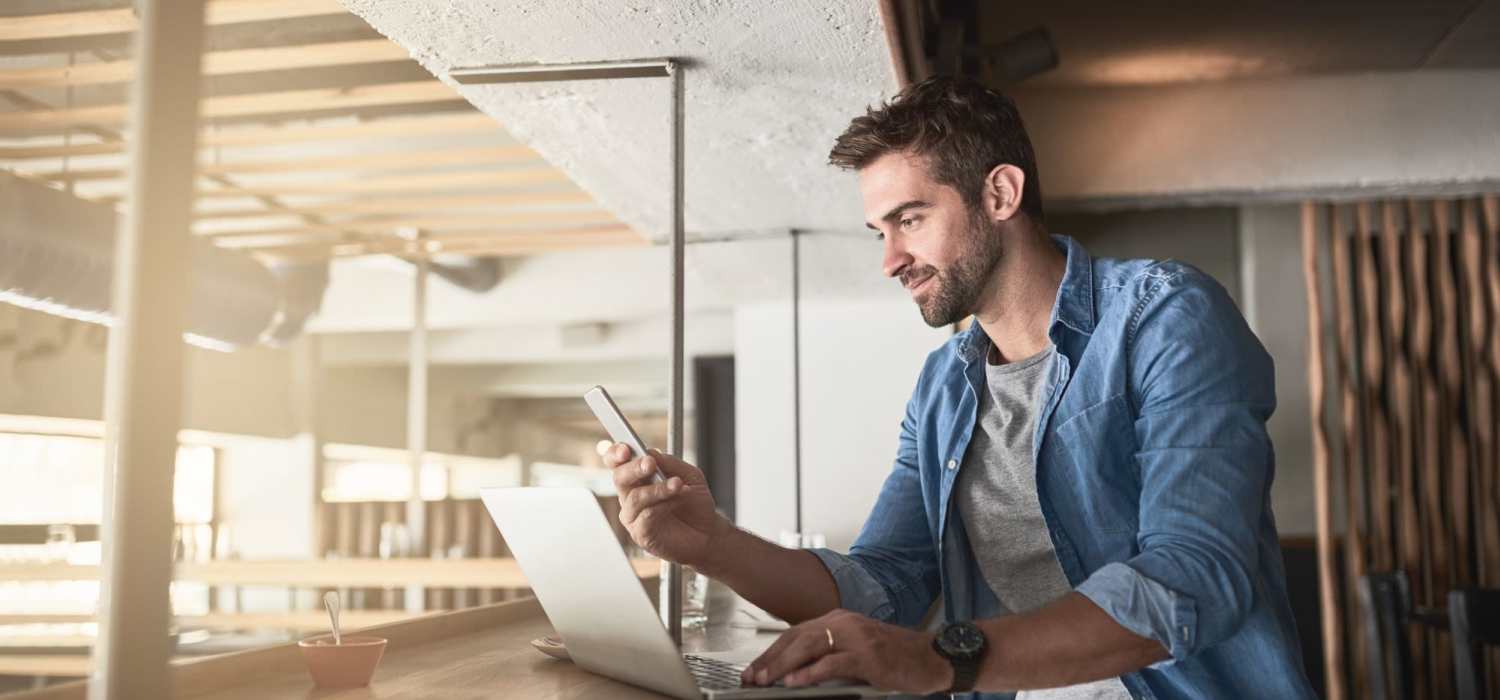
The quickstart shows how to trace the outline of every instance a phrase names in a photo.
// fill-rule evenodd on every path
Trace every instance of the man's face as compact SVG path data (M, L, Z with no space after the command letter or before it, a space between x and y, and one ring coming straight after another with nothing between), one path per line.
M859 180L868 227L878 231L884 243L883 273L901 282L917 304L925 322L934 327L951 324L974 312L984 291L993 281L993 274L1003 254L999 228L977 212L971 212L956 189L932 180L923 158L897 153L885 155L859 171Z

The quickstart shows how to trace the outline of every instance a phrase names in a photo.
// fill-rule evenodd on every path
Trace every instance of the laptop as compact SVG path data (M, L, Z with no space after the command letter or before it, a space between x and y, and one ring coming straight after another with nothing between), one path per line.
M480 496L556 631L560 634L574 663L588 671L685 700L737 700L741 698L866 697L890 694L869 686L828 684L794 689L779 687L740 687L739 674L743 666L701 656L680 654L663 625L592 492L582 488L481 488Z

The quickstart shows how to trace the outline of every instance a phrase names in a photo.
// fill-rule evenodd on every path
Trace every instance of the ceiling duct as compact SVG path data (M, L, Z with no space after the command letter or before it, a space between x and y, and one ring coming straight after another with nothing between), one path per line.
M110 303L118 216L111 206L81 200L67 193L5 173L0 173L0 300L66 317L109 325L113 320ZM184 339L196 345L225 351L262 342L279 344L298 336L306 320L320 308L328 280L327 262L268 267L246 255L217 248L205 240L192 241L191 279Z

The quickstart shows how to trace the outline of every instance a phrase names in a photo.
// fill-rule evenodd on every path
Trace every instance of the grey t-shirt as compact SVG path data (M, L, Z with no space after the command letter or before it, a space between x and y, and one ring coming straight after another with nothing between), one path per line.
M1051 347L1031 357L1003 365L986 364L988 392L980 392L978 419L959 474L955 492L958 509L983 576L1006 613L1023 613L1039 608L1064 596L1072 590L1058 563L1040 507L1036 487L1032 437L1054 351ZM1019 693L1018 698L1029 700L1128 700L1131 696L1117 677L1068 687Z

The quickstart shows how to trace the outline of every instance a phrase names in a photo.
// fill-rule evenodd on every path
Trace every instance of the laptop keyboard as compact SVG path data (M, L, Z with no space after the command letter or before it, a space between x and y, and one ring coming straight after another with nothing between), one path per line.
M741 688L740 673L743 667L716 659L708 658L690 654L684 654L683 658L699 686L707 690L724 690Z

